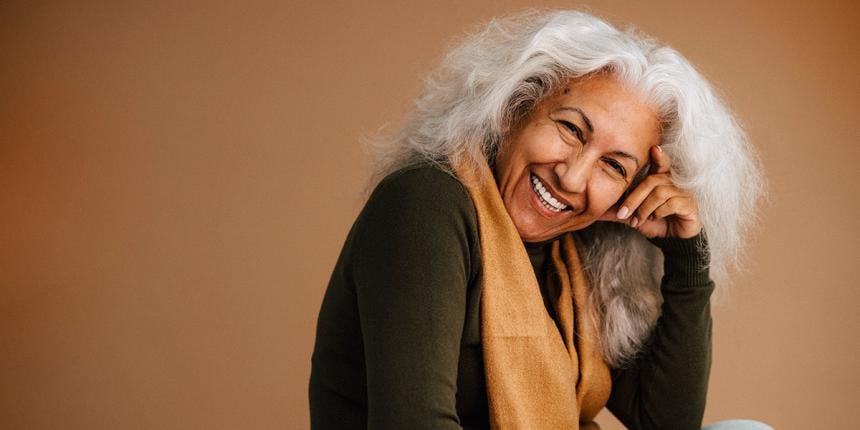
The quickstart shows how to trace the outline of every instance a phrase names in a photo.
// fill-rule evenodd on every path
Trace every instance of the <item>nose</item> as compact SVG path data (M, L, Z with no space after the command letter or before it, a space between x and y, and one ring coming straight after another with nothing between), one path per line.
M554 167L554 171L558 177L561 189L565 192L572 193L581 194L585 192L587 184L593 170L592 165L582 153L577 156L571 157L564 161L557 163Z

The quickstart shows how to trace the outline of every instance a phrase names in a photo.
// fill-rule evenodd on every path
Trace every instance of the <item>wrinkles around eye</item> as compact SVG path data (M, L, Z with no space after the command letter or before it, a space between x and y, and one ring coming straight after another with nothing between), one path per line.
M581 129L577 126L569 121L563 120L556 121L562 125L567 132L575 136L578 140L584 144L585 142L584 136Z
M621 176L626 179L627 175L626 170L622 164L615 160L611 159L606 159L605 161L615 172Z

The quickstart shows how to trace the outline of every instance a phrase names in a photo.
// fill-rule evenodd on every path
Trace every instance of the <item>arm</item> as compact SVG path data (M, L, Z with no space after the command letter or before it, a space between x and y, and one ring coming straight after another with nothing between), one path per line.
M662 313L647 344L632 362L619 369L613 370L613 388L607 407L626 427L633 429L700 429L704 412L711 361L711 330L710 297L714 287L706 268L707 256L696 248L701 235L688 239L664 238L651 240L664 253L664 276L661 283L663 298Z
M466 297L470 268L470 246L474 245L475 220L474 207L463 186L450 176L430 168L421 168L399 173L383 182L372 195L361 216L362 227L356 239L354 277L366 361L368 406L368 428L457 429L461 426L456 411L457 370L466 306Z

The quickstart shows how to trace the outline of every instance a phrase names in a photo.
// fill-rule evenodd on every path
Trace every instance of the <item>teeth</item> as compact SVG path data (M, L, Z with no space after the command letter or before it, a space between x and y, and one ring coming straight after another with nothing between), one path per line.
M531 175L532 184L534 189L540 198L541 203L548 208L557 212L567 209L567 205L560 202L549 193L536 175Z

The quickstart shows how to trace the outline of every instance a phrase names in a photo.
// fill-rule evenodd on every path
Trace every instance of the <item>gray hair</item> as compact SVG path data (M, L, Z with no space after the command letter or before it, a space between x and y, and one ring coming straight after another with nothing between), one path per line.
M662 125L661 147L671 157L673 181L695 197L707 235L711 274L720 292L728 282L728 271L739 268L745 235L755 222L757 202L764 194L764 181L759 162L741 127L711 86L679 53L630 28L622 32L598 17L575 11L531 12L491 22L469 36L445 56L440 66L427 77L425 86L401 128L392 136L370 142L376 151L376 166L371 185L395 170L418 161L429 161L450 174L453 165L494 159L508 132L542 100L555 92L570 79L604 71L639 92L660 114ZM600 328L600 342L606 361L618 367L639 350L656 323L662 301L659 284L663 272L662 254L635 230L616 224L597 223L577 233L592 288L589 307Z

